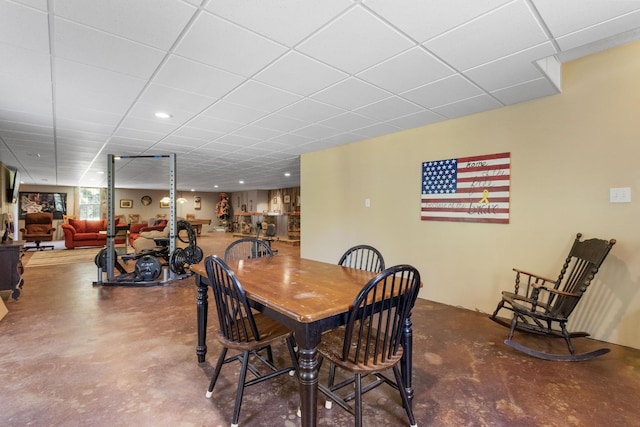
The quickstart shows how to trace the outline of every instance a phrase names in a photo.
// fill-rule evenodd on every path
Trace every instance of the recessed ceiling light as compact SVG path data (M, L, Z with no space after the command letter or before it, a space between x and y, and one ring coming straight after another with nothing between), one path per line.
M218 188L219 186L218 185L214 185L214 188Z
M163 119L167 119L172 117L172 115L168 113L164 112L156 112L155 115L155 117Z
M239 184L244 184L244 182L245 181L241 180L240 179Z
M289 177L292 175L288 172L287 172L285 173L284 174L285 177Z
M104 174L104 171L98 171L95 173L100 174Z

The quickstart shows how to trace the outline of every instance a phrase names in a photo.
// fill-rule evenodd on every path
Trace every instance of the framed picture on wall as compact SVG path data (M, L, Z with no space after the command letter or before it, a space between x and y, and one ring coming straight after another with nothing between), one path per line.
M284 203L290 203L290 195L284 195Z
M121 199L120 202L120 208L132 208L133 204L133 200L125 199Z
M160 202L160 208L169 208L170 206L170 201L165 201L167 202L161 201Z
M27 192L19 192L19 219L24 219L25 213L31 213L44 212L53 214L53 219L63 219L63 215L67 215L67 193L49 193Z
M194 209L199 210L201 209L201 197L199 196L195 196L194 199Z

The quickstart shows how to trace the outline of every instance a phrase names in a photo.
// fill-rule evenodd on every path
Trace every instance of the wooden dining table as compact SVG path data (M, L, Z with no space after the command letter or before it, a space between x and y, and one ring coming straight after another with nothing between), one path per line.
M376 273L341 266L302 258L278 255L254 260L244 260L228 263L240 282L253 308L279 321L293 330L299 353L299 363L298 378L300 386L300 405L303 427L317 426L318 370L317 347L324 332L344 325L351 305L357 294ZM198 362L204 362L207 350L206 337L208 310L208 282L204 262L190 266L196 275L198 339L196 350ZM410 316L405 325L403 341L404 352L401 368L410 403L413 396L411 381L411 364L412 330Z

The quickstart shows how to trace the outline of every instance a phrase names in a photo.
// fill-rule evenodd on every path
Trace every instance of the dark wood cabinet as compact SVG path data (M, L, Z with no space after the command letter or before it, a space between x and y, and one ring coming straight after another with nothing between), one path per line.
M11 290L13 299L18 299L23 283L22 275L23 271L23 266L21 261L23 242L10 242L0 244L0 291L5 290Z

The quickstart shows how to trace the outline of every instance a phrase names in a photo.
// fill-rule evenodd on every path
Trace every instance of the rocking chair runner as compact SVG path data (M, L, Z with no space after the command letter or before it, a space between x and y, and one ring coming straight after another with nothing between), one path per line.
M582 234L578 233L557 280L550 279L514 268L516 274L514 292L503 291L501 300L490 318L498 323L511 328L505 344L535 357L549 360L564 361L578 361L587 360L609 352L606 347L589 352L576 354L570 338L590 336L587 332L568 332L566 324L571 314L592 281L616 240L592 239L581 241ZM551 354L535 350L513 341L514 331L517 330L552 337L560 337L565 339L570 354ZM502 308L513 311L513 318L510 322L496 316ZM526 279L526 289L521 288L522 278ZM559 326L559 330L551 327L555 324Z

